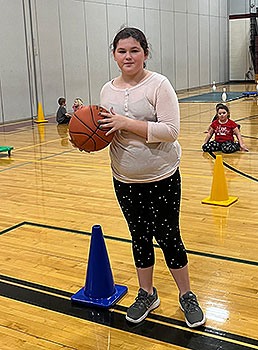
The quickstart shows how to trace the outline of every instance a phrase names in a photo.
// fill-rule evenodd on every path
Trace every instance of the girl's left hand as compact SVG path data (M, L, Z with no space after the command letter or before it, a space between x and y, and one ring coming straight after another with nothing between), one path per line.
M116 113L115 112L113 108L112 106L109 113L105 113L103 112L98 114L104 117L104 119L102 119L98 120L98 123L101 123L100 128L105 126L106 128L110 128L110 130L105 134L108 135L118 130L125 129L126 125L127 118L126 117Z

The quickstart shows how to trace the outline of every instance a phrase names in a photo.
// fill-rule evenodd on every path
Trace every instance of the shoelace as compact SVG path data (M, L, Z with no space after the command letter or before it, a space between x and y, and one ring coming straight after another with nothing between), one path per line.
M191 313L197 311L198 311L199 307L197 300L192 296L190 296L183 299L184 308L186 309L186 311Z
M150 304L150 302L146 295L139 293L135 299L136 300L134 304L134 307L138 307L137 306L142 304L148 308Z

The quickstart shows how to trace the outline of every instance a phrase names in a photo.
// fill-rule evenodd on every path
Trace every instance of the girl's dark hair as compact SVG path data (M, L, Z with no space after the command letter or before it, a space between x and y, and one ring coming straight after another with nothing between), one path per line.
M230 118L230 114L229 109L225 104L220 103L216 105L216 116L218 113L219 109L223 109L227 111L226 112L228 113L228 118Z
M138 42L139 42L143 50L145 55L147 55L149 52L149 48L147 40L144 33L140 30L136 28L132 27L125 27L118 32L114 38L112 43L111 46L113 53L114 53L117 47L118 41L122 39L126 39L131 37L137 41Z

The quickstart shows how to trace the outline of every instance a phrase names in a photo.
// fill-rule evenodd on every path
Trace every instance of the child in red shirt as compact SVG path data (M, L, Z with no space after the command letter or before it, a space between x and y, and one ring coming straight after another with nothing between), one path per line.
M217 118L210 126L202 148L204 152L212 152L221 151L224 153L232 153L241 150L248 151L247 147L244 144L237 125L234 121L230 120L230 115L228 107L226 105L220 104L217 110ZM214 133L215 135L215 140L210 142L210 140ZM237 138L238 142L234 142L234 134Z

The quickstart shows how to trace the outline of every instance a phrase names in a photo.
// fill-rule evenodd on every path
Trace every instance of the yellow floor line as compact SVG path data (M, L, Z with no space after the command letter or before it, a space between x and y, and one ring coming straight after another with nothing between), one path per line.
M216 339L221 340L232 343L248 347L252 349L258 349L258 346L250 344L232 339L226 338L225 337L214 334L212 334L200 331L199 330L190 328L186 326L185 327L183 326L176 325L162 321L152 319L151 321L155 323L164 324L162 325L167 325L170 327L171 327L183 330L197 334L207 337L215 338ZM118 312L122 314L125 314L125 312L119 310L115 310L115 312Z
M109 165L105 166L92 165L84 164L66 163L62 162L54 162L47 160L36 160L28 159L16 158L12 160L24 162L41 163L53 164L57 165L66 166L89 168L93 168L110 169L110 167ZM8 159L4 159L7 161L8 161Z
M37 143L39 144L35 144L28 146L20 148L14 148L12 152L15 153L15 152L23 150L32 148L43 145L54 142L59 141L60 141L60 138L58 138L53 140Z
M252 349L258 349L258 346L239 341L233 339L225 338L225 337L214 334L207 333L194 329L192 329L186 326L181 326L158 320L152 320L152 322L170 326L171 327L198 334L206 337L210 337L216 339L240 345L251 348ZM68 297L51 292L42 290L41 292L45 294L57 296L66 299L70 300L70 297ZM5 283L17 286L21 286L19 283L8 281L5 280L0 278L0 280L4 282ZM37 288L29 287L31 286L22 285L23 289L24 288L31 290L38 291L38 289ZM115 312L123 314L125 314L125 311L115 310Z

